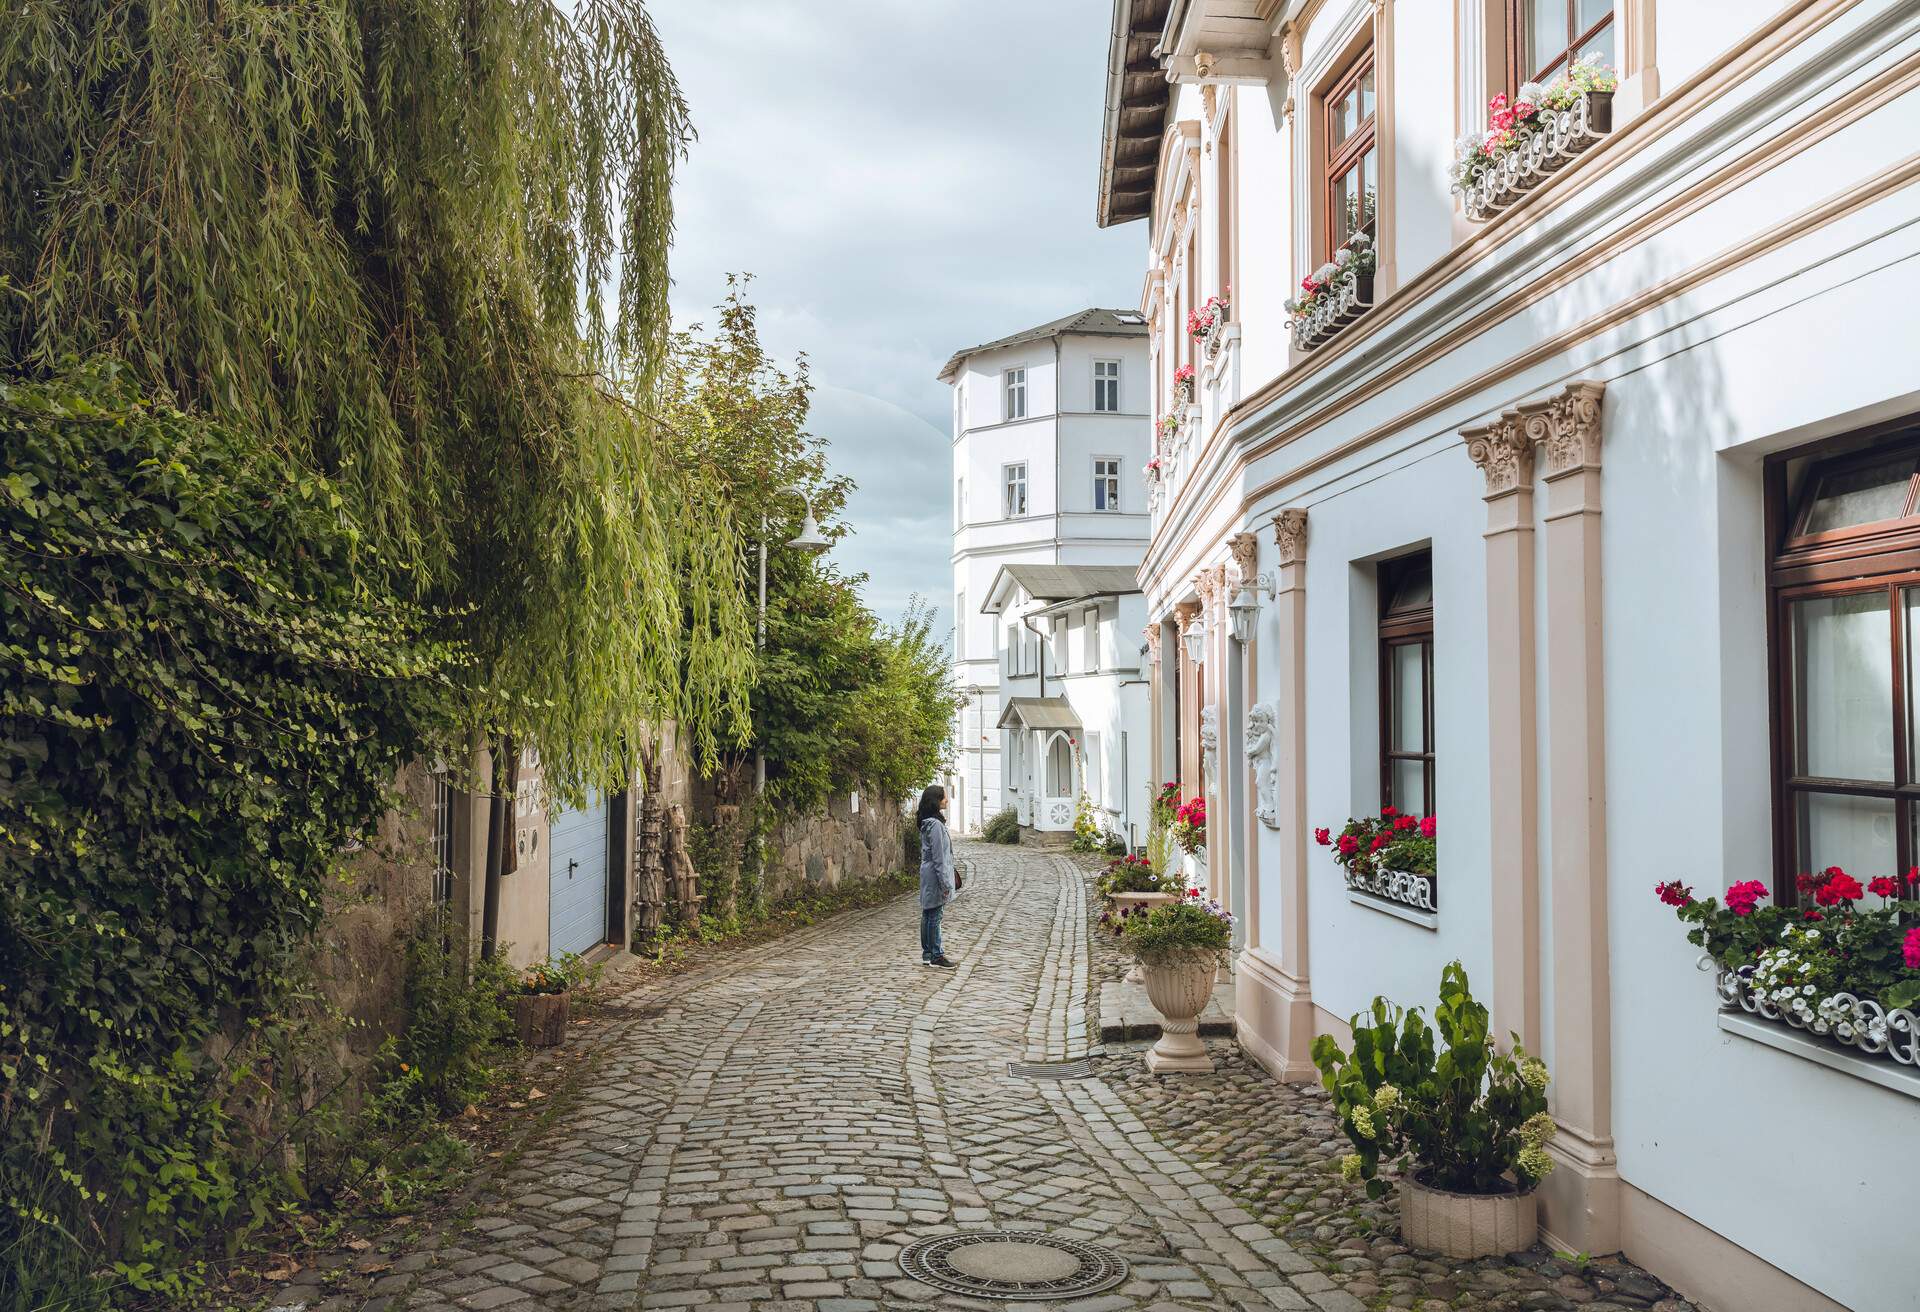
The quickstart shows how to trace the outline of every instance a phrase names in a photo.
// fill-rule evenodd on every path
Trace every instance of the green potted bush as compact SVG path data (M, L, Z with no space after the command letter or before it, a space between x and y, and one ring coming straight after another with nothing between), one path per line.
M1151 907L1122 908L1101 918L1140 966L1149 1000L1162 1017L1162 1036L1146 1056L1147 1068L1155 1073L1210 1071L1213 1066L1198 1036L1198 1018L1208 1003L1221 959L1229 948L1234 918L1216 903L1191 900Z
M1401 1165L1400 1204L1403 1240L1408 1246L1462 1259L1517 1251L1533 1245L1539 1233L1535 1187L1554 1167L1545 1146L1557 1130L1546 1110L1547 1067L1515 1043L1510 1053L1498 1051L1489 1032L1487 1009L1473 999L1465 971L1457 960L1443 969L1434 1020L1443 1049L1418 1009L1404 1010L1376 997L1370 1013L1352 1016L1353 1049L1348 1053L1330 1035L1316 1038L1312 1056L1355 1151L1341 1161L1346 1178L1365 1181L1369 1197L1380 1198L1388 1186L1377 1174L1382 1160Z

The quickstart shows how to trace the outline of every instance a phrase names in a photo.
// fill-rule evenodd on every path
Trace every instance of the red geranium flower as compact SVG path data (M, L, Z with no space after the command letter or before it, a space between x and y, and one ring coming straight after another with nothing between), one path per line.
M1920 969L1920 925L1908 929L1903 942L1903 962L1909 969Z
M1338 844L1339 853L1344 856L1350 856L1358 850L1358 841L1353 835L1343 834L1339 837Z
M1394 819L1393 828L1397 831L1403 831L1415 827L1418 822L1415 817L1403 814Z
M1820 911L1813 909L1807 909L1803 915L1803 919L1807 921L1820 921L1824 920L1824 916Z
M1396 808L1390 805L1382 807L1381 814L1384 817L1391 817L1399 813Z
M1437 825L1437 817L1429 814L1420 821L1420 832L1422 837L1430 839L1436 837Z
M1770 896L1765 884L1757 880L1749 880L1732 885L1726 890L1725 905L1738 916L1746 916L1751 914L1760 900Z
M1864 890L1857 880L1837 867L1830 867L1824 874L1815 894L1816 900L1821 906L1831 906L1843 901L1855 901L1864 896Z
M1315 839L1318 844L1324 846L1330 845L1331 841L1329 829L1324 827L1315 829Z
M1898 896L1899 884L1894 878L1883 876L1874 878L1867 886L1869 892L1886 899L1891 899Z
M1690 905L1693 901L1690 887L1684 886L1677 880L1671 880L1656 886L1656 892L1663 903L1670 906L1679 907Z

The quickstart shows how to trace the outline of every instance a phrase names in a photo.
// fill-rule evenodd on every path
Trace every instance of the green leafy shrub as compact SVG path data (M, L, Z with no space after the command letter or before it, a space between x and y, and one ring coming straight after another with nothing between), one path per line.
M987 841L1000 844L1018 844L1020 828L1016 810L1012 807L1007 807L988 819L982 830L982 836Z
M1229 950L1234 917L1214 902L1186 901L1149 908L1136 906L1103 913L1100 923L1121 938L1124 947L1138 960L1148 966L1167 964L1197 953L1219 954Z
M408 939L405 996L408 1019L396 1050L431 1108L444 1112L458 1111L484 1092L498 1048L514 1033L506 998L514 991L559 991L527 988L527 978L508 965L503 954L469 964L464 937L443 927L438 917L428 917ZM568 987L566 974L559 967L541 966L561 988Z
M1 1306L49 1302L103 1268L133 1287L181 1292L168 1266L185 1240L244 1229L275 1180L234 1166L259 1154L227 1101L259 1049L255 1022L278 1008L322 904L322 884L348 840L367 834L390 805L389 784L405 759L439 741L453 720L448 677L463 657L433 638L437 617L366 582L384 573L329 481L293 470L256 440L137 397L115 369L101 367L34 384L0 385L0 754L0 1124Z
M1071 850L1082 853L1096 853L1104 847L1105 837L1096 817L1090 796L1083 789L1078 796L1070 846Z
M1369 1197L1378 1198L1387 1191L1377 1172L1380 1161L1411 1161L1423 1184L1459 1193L1494 1194L1532 1188L1554 1166L1544 1147L1557 1130L1546 1110L1547 1068L1515 1043L1511 1052L1499 1053L1490 1035L1488 1010L1472 998L1464 968L1456 961L1443 968L1434 1021L1445 1047L1436 1050L1434 1036L1417 1008L1407 1011L1376 997L1370 1013L1352 1016L1353 1049L1349 1054L1329 1035L1317 1037L1311 1053L1356 1152L1343 1159L1342 1170L1349 1180L1365 1180Z

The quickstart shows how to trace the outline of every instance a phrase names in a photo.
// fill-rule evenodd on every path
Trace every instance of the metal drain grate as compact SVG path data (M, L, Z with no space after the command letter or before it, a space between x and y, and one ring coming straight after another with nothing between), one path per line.
M1008 1062L1008 1073L1011 1077L1033 1080L1054 1080L1086 1078L1092 1074L1090 1061L1081 1060L1068 1062L1048 1062L1036 1063Z
M1109 1249L1036 1231L986 1231L935 1237L910 1243L898 1257L899 1267L912 1279L949 1293L1011 1301L1046 1301L1097 1293L1121 1284L1128 1277L1128 1263Z

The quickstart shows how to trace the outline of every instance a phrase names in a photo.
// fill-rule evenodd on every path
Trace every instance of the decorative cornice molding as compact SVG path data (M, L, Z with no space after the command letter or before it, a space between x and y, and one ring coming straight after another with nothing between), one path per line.
M1257 533L1243 532L1229 538L1228 544L1233 556L1234 569L1237 582L1244 582L1255 577L1258 571L1259 539Z
M1289 508L1279 511L1272 521L1278 553L1278 565L1285 566L1304 562L1306 552L1308 512L1302 508Z
M1466 439L1468 456L1484 475L1488 499L1513 493L1532 484L1534 459L1532 447L1515 412L1508 412L1489 424L1461 430L1461 436Z
M1560 394L1543 400L1521 403L1514 412L1524 425L1527 439L1544 447L1546 479L1551 480L1576 471L1599 468L1602 438L1602 402L1606 383L1594 380L1579 380L1568 385Z

